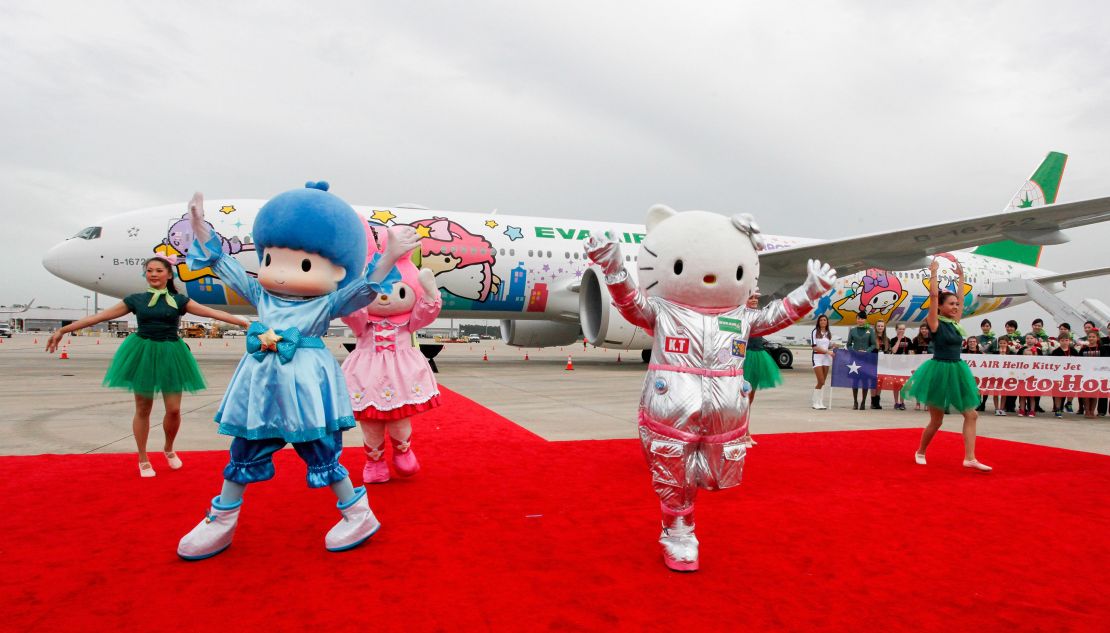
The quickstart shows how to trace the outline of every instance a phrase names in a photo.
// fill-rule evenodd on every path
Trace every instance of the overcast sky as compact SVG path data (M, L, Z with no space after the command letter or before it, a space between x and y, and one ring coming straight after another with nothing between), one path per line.
M47 248L104 216L136 208L185 200L197 189L212 197L267 197L312 179L330 180L333 192L356 204L418 203L435 208L640 222L650 204L754 214L767 233L829 238L999 210L1049 150L1070 154L1059 200L1068 201L1110 195L1110 11L1100 3L999 2L858 3L853 2L469 2L72 2L4 3L0 32L1 209L0 301L83 307L85 291L51 276L40 264ZM1046 249L1041 265L1059 271L1110 265L1110 225L1072 231L1073 243ZM1073 282L1065 299L1098 296L1110 304L1110 281Z

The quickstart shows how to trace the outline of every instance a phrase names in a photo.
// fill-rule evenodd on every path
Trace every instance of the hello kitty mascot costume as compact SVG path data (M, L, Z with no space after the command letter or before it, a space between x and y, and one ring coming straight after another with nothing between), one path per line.
M767 335L797 322L835 282L835 270L814 260L809 261L807 281L784 298L759 309L747 308L745 303L757 285L762 237L750 214L726 216L700 211L678 212L659 204L649 211L638 260L639 286L627 273L618 242L593 235L584 246L588 257L602 270L614 304L626 320L652 334L654 341L639 410L639 434L662 510L662 532L659 538L666 566L675 571L698 570L698 541L694 532L694 505L698 489L716 490L739 485L746 453L748 401L742 367L749 337Z
M390 480L390 470L383 458L387 432L392 445L394 470L402 477L413 476L420 468L411 446L411 417L439 406L439 391L429 363L412 341L414 333L430 324L438 317L442 304L434 273L430 269L417 270L409 253L395 264L401 278L388 293L380 293L369 305L342 319L357 336L357 346L342 365L354 414L362 429L367 460L363 473L363 483L384 483ZM367 227L371 256L375 255L375 246L384 252L390 237L386 231L373 232Z

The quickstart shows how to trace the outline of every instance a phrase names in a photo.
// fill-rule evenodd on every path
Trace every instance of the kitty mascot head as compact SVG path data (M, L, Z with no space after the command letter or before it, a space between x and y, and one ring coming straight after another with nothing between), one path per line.
M730 217L702 211L677 212L663 205L657 205L649 211L646 224L647 234L641 245L639 261L639 283L646 293L676 303L703 310L722 311L744 305L755 290L759 274L758 250L763 247L763 239L751 215L740 214Z
M260 210L255 220L252 233L260 263L258 282L272 294L297 297L314 297L331 293L361 277L366 269L366 238L360 218L350 205L328 191L327 182L308 182L304 188L284 192L269 200Z

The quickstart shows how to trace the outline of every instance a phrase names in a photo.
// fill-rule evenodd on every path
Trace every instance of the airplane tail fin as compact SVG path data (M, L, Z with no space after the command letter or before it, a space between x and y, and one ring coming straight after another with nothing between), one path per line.
M1033 174L1019 189L1004 210L1021 209L1055 203L1059 187L1067 160L1067 155L1059 152L1050 152ZM1043 246L1021 244L1007 240L983 245L975 249L973 253L1033 266L1038 266Z

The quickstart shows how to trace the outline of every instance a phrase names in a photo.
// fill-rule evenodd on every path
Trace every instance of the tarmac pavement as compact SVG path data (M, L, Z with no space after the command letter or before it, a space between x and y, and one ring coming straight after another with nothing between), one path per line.
M549 440L636 438L636 413L645 367L638 351L622 352L576 346L523 350L495 342L447 344L437 358L440 383ZM107 366L122 338L66 337L69 360L45 352L46 333L18 333L11 339L0 339L0 411L0 455L52 454L135 451L130 424L134 409L132 394L100 386ZM833 409L817 412L809 406L814 379L805 350L796 350L794 369L783 371L784 386L757 394L751 422L753 436L776 433L923 427L928 418L925 412L893 411L890 392L883 392L883 410L852 411L850 390L833 388ZM244 339L187 339L210 386L205 392L185 395L182 406L183 424L175 447L180 450L227 449L232 438L218 434L212 420L230 376L244 353ZM1034 418L996 417L989 405L978 421L979 435L1110 455L1110 418L1088 420L1072 414L1058 421L1049 413ZM160 401L154 408L149 449L156 452L162 446ZM354 343L353 339L326 338L327 346L340 361L347 355L341 343ZM959 432L962 420L958 414L947 416L944 429ZM354 430L344 435L346 446L361 445L360 433ZM574 371L565 370L568 355L572 356Z

